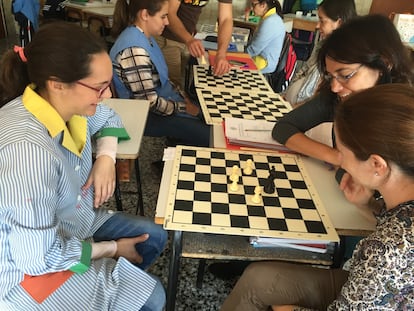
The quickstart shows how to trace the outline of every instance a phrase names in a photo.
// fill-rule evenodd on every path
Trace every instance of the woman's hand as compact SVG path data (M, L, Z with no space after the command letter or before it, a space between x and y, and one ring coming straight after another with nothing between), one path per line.
M97 208L108 200L113 195L115 188L115 168L114 161L110 156L102 155L96 159L91 171L88 179L85 184L82 188L83 191L88 190L93 184L94 188L94 207Z
M123 238L116 241L117 243L117 250L115 256L116 259L120 257L124 257L132 263L139 264L143 262L143 259L141 255L137 253L135 246L136 244L145 242L149 237L149 234L144 234L139 236L131 238Z
M200 110L198 106L193 103L187 98L185 98L186 108L186 113L191 115L193 116L197 116L200 112Z
M373 190L369 189L355 181L349 173L344 173L339 186L343 192L347 200L357 206L366 208L369 202L373 195Z

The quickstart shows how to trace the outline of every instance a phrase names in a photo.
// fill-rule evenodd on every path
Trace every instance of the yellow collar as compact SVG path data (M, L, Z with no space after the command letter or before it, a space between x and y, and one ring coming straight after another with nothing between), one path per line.
M263 17L263 19L271 15L276 14L276 9L275 7L267 11Z
M69 150L71 152L80 157L86 142L87 132L87 122L86 118L82 116L74 115L66 124L57 111L44 99L33 90L35 86L31 85L25 88L22 99L23 104L27 110L35 116L46 128L52 138L56 137L59 133L63 132L62 146Z

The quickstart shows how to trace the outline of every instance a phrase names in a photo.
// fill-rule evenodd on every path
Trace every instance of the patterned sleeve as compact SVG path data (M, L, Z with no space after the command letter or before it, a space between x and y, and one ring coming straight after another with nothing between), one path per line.
M414 283L413 256L412 252L413 246L413 227L414 213L407 208L378 227L376 232L359 243L353 255L353 261L348 280L343 287L340 295L336 301L331 305L329 310L411 310L414 300Z
M126 48L118 57L118 60L121 72L121 78L124 84L128 85L133 94L134 98L141 99L145 99L150 101L150 110L155 113L161 115L171 115L176 111L177 105L174 101L166 98L159 97L155 89L160 85L159 75L152 63L149 55L145 49L137 47Z

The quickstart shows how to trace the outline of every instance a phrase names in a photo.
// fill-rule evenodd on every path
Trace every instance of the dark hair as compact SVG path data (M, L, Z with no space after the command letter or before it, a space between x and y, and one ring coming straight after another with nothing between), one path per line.
M387 17L380 15L367 15L352 19L336 30L323 42L318 55L318 61L320 72L325 73L326 69L325 57L328 57L338 62L346 64L360 63L369 68L379 70L381 77L379 83L413 83L414 77L414 68L409 49L401 41L400 36L393 24Z
M371 154L378 154L386 160L397 164L408 176L414 176L414 88L407 84L387 84L373 87L353 95L344 102L339 104L336 111L335 122L336 133L344 145L348 147L355 155L361 161L367 160Z
M134 23L137 15L140 10L147 9L148 13L152 16L161 10L162 4L169 0L129 0L129 5L127 0L118 0L116 3L113 18L113 25L111 31L111 35L116 39L123 30Z
M276 8L276 12L283 20L283 15L282 8L279 1L277 0L258 0L259 3L266 3L269 11L270 9L275 8Z
M344 23L353 18L357 16L354 0L323 0L317 8L324 10L322 11L332 20L337 22L340 18L343 24Z
M23 53L27 60L24 63L18 54L12 50L8 50L2 57L0 67L0 107L11 100L21 95L28 84L34 83L38 89L45 89L46 81L52 78L65 83L71 83L90 75L90 66L91 56L106 51L105 43L98 37L89 31L71 23L61 22L54 22L43 25L35 34L31 42L24 48Z

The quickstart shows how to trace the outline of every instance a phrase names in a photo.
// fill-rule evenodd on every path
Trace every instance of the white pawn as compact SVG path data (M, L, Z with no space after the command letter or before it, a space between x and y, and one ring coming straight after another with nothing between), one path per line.
M230 185L230 190L234 192L238 190L238 187L239 175L232 175L231 174L230 179L232 182L231 187Z
M251 159L249 159L246 161L246 165L243 171L244 174L247 175L251 175L253 171L252 167L253 165L253 163Z
M255 193L253 197L252 198L252 202L258 204L256 203L261 203L261 197L262 189L258 184L255 188L254 193Z
M235 164L232 168L232 172L230 176L231 181L232 180L231 177L236 175L239 176L239 167L236 165Z
M206 59L204 53L201 57L201 65L206 65L207 64Z

